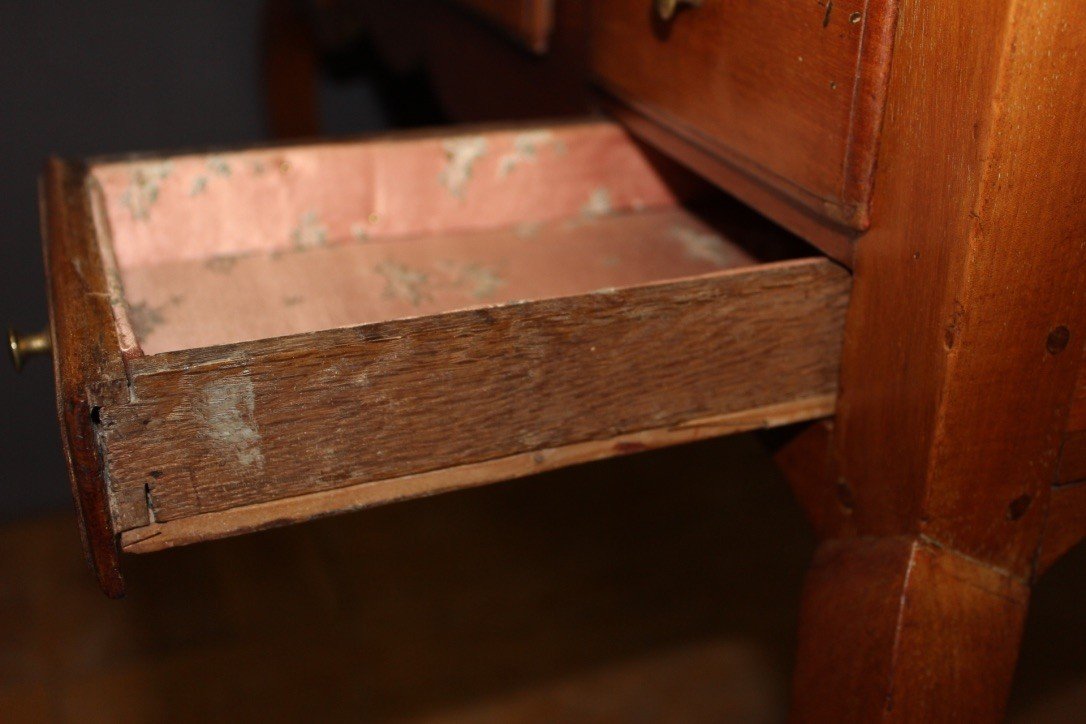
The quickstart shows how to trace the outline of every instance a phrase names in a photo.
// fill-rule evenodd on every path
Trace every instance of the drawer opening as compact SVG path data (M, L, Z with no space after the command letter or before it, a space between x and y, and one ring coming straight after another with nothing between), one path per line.
M114 309L120 338L127 356L152 355L505 304L602 292L708 274L804 254L802 242L719 193L706 200L704 187L676 167L630 141L618 127L604 123L573 124L450 135L407 135L396 139L99 163L90 167L96 193L96 219L117 302Z
M848 272L751 211L634 142L616 123L594 122L416 133L360 141L94 162L75 174L89 252L57 269L98 268L89 295L55 303L88 306L113 334L67 340L110 358L110 376L92 386L110 528L126 551L146 552L409 498L515 478L567 465L710 437L822 417L832 412L850 278ZM54 185L46 205L75 204Z

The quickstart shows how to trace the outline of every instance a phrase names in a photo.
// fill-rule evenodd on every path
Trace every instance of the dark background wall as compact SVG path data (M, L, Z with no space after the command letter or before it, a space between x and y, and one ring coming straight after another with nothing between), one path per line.
M50 155L75 157L123 152L252 142L268 136L260 72L262 0L172 0L166 3L143 0L51 0L47 2L1 0L0 9L0 323L29 333L47 324L36 200L36 179L44 159ZM0 365L0 522L70 504L55 414L51 369L43 360L34 360L18 377L5 359ZM325 82L320 93L324 126L328 132L351 132L383 126L386 117L369 83L334 84Z

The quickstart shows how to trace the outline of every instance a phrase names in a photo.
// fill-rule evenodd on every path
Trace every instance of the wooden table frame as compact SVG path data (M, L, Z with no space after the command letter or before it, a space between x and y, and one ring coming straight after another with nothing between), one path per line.
M1004 711L1033 582L1086 532L1086 384L1080 385L1086 329L1086 8L1079 0L900 0L869 231L857 240L835 419L812 425L780 452L780 459L821 541L808 575L803 603L792 712L796 721L997 721ZM104 590L117 596L123 589L104 490L101 455L90 427L97 414L86 393L121 395L123 388L98 389L98 379L122 380L121 360L76 347L56 360L62 426L91 561ZM69 210L45 218L52 294L74 296L81 304L53 312L53 343L79 338L87 319L109 320L100 264L78 269L76 243L89 234L81 187L70 169L53 164L43 191ZM310 127L312 117L275 125L284 134Z
M903 0L900 12L870 231L858 243L837 410L828 449L824 446L827 424L807 431L791 450L829 450L828 477L808 464L793 483L822 540L808 575L803 604L792 717L798 721L996 721L1003 715L1033 581L1086 531L1086 489L1059 475L1060 458L1080 454L1078 438L1066 433L1080 415L1072 404L1086 336L1086 308L1083 304L1086 231L1086 75L1083 71L1086 8L1078 2Z

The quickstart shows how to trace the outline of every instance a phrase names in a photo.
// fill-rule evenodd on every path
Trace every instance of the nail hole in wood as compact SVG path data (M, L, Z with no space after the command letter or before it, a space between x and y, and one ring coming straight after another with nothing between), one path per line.
M1049 334L1046 341L1046 348L1049 353L1055 355L1060 353L1067 347L1070 337L1069 329L1065 325L1060 325L1052 330Z
M1007 516L1009 520L1016 521L1022 518L1026 513L1031 505L1032 499L1030 495L1025 494L1013 500L1008 507L1008 511Z
M853 492L847 482L843 480L839 480L836 486L836 492L838 500L842 507L849 511L853 510L855 503Z

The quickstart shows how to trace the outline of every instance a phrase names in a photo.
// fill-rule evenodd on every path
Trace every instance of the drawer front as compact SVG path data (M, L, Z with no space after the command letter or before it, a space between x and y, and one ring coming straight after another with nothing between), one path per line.
M667 21L660 19L652 0L595 0L590 21L591 69L599 85L608 93L689 144L704 157L691 165L702 170L713 162L722 166L720 174L709 173L719 183L737 170L817 214L856 229L865 229L878 127L880 123L892 33L894 0L779 0L761 3L739 0L703 0L700 6L684 5Z
M554 0L456 0L457 3L480 15L501 28L535 52L541 53L546 51L554 25Z

